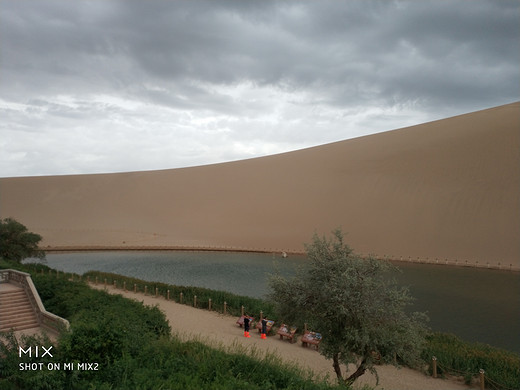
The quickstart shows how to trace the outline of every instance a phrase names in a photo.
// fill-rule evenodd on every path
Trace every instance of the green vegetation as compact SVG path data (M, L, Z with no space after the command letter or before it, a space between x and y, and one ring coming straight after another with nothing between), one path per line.
M53 347L53 357L37 358L26 355L18 356L18 342L9 334L0 335L0 388L11 390L29 389L33 390L46 389L217 389L330 389L337 388L306 374L297 367L284 364L273 356L251 356L240 351L221 350L209 347L199 342L183 342L171 336L169 324L157 307L145 307L141 303L89 288L85 282L67 280L71 275L57 277L56 273L49 274L49 268L43 265L22 265L0 260L0 268L15 268L30 273L47 310L68 319L72 330L64 333ZM98 363L98 370L19 370L19 363ZM52 342L39 338L24 338L22 345L44 345L48 348Z
M440 333L435 333L428 336L426 345L422 353L423 360L430 362L433 356L437 357L438 365L437 371L439 375L447 374L464 376L469 384L471 378L478 375L480 369L484 369L486 380L490 388L501 389L520 389L520 355L481 343L470 343L462 340L455 335Z
M43 238L39 235L28 231L28 229L22 224L11 218L6 218L0 221L0 257L4 259L19 262L25 258L32 257L44 258L46 253L38 249L38 244Z
M222 291L190 286L178 286L155 282L148 282L138 279L114 274L95 271L89 271L82 276L85 278L89 277L91 282L97 281L101 284L105 283L105 278L107 284L112 285L115 281L118 288L123 288L123 282L128 290L133 290L135 284L138 292L144 292L146 285L148 294L155 294L155 289L158 288L158 294L166 298L168 290L170 291L170 299L180 303L180 293L184 294L182 303L193 306L194 302L194 297L197 296L197 307L207 309L209 306L209 299L211 299L212 310L220 312L224 312L224 302L226 302L226 313L232 315L240 315L242 305L247 313L258 316L261 310L267 316L274 319L275 315L274 303L264 300L250 297L242 296Z
M368 369L378 375L373 366L381 360L388 363L393 362L396 356L403 362L410 366L417 366L427 332L425 315L421 313L406 314L404 308L413 301L406 289L398 288L396 282L389 280L387 273L391 268L389 264L373 259L363 259L353 254L352 249L344 243L341 230L336 229L331 239L314 235L313 242L305 247L311 264L289 280L278 275L272 277L270 281L272 292L270 297L277 305L281 318L291 323L307 321L314 330L321 332L320 353L332 361L339 382L350 385ZM341 368L342 364L355 364L357 369L349 376L344 379Z
M50 311L69 319L73 331L78 329L78 335L64 334L55 348L54 361L70 362L73 358L92 362L99 358L100 370L95 372L39 371L19 371L18 363L31 360L25 357L20 359L15 351L16 342L6 334L0 338L0 388L8 390L33 389L100 389L213 388L217 389L238 388L291 388L320 389L335 388L308 377L296 367L285 366L272 356L244 356L238 351L227 351L211 348L196 342L185 343L166 335L168 324L159 310L90 289L85 284L86 276L79 282L79 275L59 273L42 264L21 264L0 259L0 268L12 268L31 273L46 307ZM471 377L478 374L479 369L485 369L487 389L520 389L520 358L518 354L482 344L466 342L452 335L434 333L427 337L420 357L431 367L432 355L437 357L439 373ZM218 293L222 293L222 301L230 302L228 313L238 315L242 304L253 314L262 310L271 312L265 301L211 290L176 287L185 294L185 303L192 304L191 294L204 297L201 290L208 294L206 299L199 299L201 308L206 308L203 303L210 297L216 302ZM97 274L101 284L108 275L113 278L106 281L111 284L115 278L120 289L125 279L130 290L136 282L140 291L147 285L150 293L155 293L155 287L164 288L164 295L169 287L173 298L173 287L110 274L89 273L92 282ZM25 344L51 345L49 341L28 339ZM126 315L116 318L115 313L128 313L129 322ZM72 277L77 282L69 282Z

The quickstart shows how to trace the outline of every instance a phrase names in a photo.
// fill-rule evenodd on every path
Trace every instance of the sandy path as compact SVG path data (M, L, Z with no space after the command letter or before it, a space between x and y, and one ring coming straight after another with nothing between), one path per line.
M233 346L240 348L255 349L257 353L274 353L285 361L295 363L320 375L327 375L331 378L335 378L332 363L314 350L307 348L302 348L300 343L291 344L287 341L282 341L276 336L270 336L266 340L262 340L257 332L251 332L251 339L244 338L242 329L237 326L235 317L225 316L216 312L198 309L166 300L162 297L158 298L128 291L116 290L111 286L107 288L108 293L118 294L142 302L146 305L157 305L164 312L170 323L173 332L185 340L196 339L210 345ZM458 383L441 379L434 379L416 371L406 368L398 368L391 366L379 366L377 370L380 378L380 383L377 389L394 390L413 390L417 389L432 390L452 390L468 389L468 386ZM366 383L374 387L377 381L372 374L366 373L356 382L359 387ZM105 287L92 285L102 290Z

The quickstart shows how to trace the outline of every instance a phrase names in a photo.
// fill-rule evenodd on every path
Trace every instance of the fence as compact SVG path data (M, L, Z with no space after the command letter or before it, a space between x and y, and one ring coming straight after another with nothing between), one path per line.
M147 282L134 278L113 274L96 271L92 271L87 273L83 276L86 281L97 285L110 286L128 291L132 291L136 293L143 293L150 296L163 297L164 299L202 309L205 309L229 315L241 315L242 311L246 309L248 313L259 313L262 309L266 316L275 317L274 305L270 302L257 298L241 296L226 292L197 287L168 285L163 283Z
M480 390L483 390L487 387L492 389L501 390L515 390L512 388L508 387L493 380L488 376L486 376L485 370L481 368L478 372L473 372L463 371L448 367L440 364L434 355L432 358L432 377L437 379L439 368L443 373L445 372L452 375L462 377L464 378L466 384L470 385L478 382Z

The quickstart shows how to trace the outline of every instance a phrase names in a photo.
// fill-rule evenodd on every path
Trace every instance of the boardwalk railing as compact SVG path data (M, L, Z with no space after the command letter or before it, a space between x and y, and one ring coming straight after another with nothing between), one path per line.
M0 272L0 283L11 283L23 288L28 296L32 306L36 313L39 325L46 328L60 333L63 329L69 329L70 325L68 321L65 319L47 311L44 306L29 274L24 272L10 269L2 269Z

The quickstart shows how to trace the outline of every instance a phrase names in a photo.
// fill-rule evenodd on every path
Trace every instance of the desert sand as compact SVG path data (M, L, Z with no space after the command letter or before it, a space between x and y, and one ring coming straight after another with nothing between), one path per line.
M43 248L117 248L122 249L183 248L301 252L314 233L326 234L341 226L355 252L397 259L520 269L520 102L503 106L401 129L272 156L205 166L157 171L85 175L0 178L0 218L12 217L43 236Z
M109 292L142 302L146 305L157 305L165 314L172 328L172 333L184 340L197 340L209 345L233 351L248 353L252 351L260 356L270 353L274 354L286 362L295 364L320 376L327 377L333 382L336 378L331 362L325 358L313 349L301 347L301 343L292 344L287 341L281 341L277 335L270 336L265 340L260 339L260 335L252 329L250 339L243 338L243 329L236 325L237 318L210 311L195 308L151 296L116 289L112 286L90 285L95 288L104 289ZM389 390L458 390L471 388L460 382L430 377L418 371L403 367L396 367L389 365L377 366L379 378L379 385L375 388ZM376 385L376 379L374 375L368 372L356 381L356 387L361 388L363 384Z

